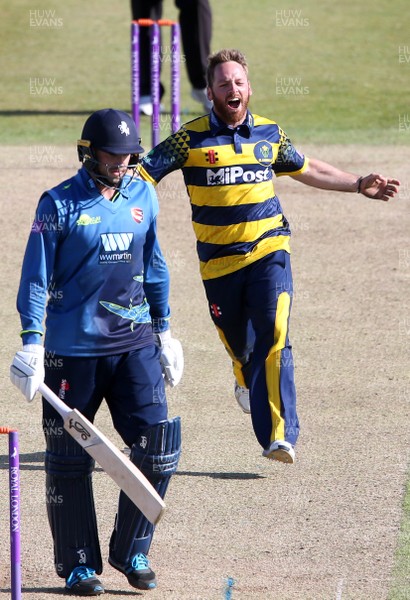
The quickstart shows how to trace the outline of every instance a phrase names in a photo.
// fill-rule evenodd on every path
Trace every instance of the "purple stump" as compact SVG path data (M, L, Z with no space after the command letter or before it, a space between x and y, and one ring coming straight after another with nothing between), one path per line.
M180 127L180 29L178 23L174 23L171 27L171 125L172 133L175 133Z
M19 462L19 444L17 431L9 431L9 480L10 502L10 546L11 568L11 600L21 600L21 562L20 539L20 485Z
M156 146L159 142L160 132L160 31L158 23L154 22L151 26L151 95L153 112L152 113L152 147Z
M138 133L139 132L140 120L139 110L140 96L140 68L139 45L139 26L137 22L133 21L131 24L131 96L132 116L137 128Z

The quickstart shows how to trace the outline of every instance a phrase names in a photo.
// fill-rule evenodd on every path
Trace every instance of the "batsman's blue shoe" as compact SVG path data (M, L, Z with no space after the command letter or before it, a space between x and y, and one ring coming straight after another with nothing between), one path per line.
M108 559L109 564L119 571L126 575L129 583L132 587L143 590L148 590L155 589L157 585L156 577L154 571L150 568L147 556L143 553L138 553L133 558L128 566L119 565L111 556Z
M104 593L104 588L101 582L96 578L94 569L84 566L75 568L67 579L65 588L69 594L80 596L97 596Z
M295 452L291 444L285 441L279 440L271 443L269 447L261 453L263 456L273 460L277 460L281 462L286 463L293 464L295 460Z

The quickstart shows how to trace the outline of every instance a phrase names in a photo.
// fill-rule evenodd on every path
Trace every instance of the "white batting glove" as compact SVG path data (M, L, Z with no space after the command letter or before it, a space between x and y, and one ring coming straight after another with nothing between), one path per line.
M171 337L171 333L168 329L167 331L154 334L156 345L160 348L161 352L160 360L165 381L171 387L175 387L180 381L183 373L184 365L183 349L181 343L176 339Z
M11 381L24 395L27 401L32 401L41 383L43 383L45 375L44 360L44 346L37 344L25 344L22 351L18 351L14 357L10 370L10 377Z

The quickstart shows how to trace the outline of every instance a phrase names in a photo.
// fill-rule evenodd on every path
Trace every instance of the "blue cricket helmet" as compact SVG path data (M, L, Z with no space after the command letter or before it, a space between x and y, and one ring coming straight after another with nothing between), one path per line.
M138 162L138 155L144 152L134 120L128 113L110 108L99 110L91 114L87 119L83 127L81 138L77 143L78 158L90 174L95 174L97 169L98 162L94 150L101 150L116 155L123 155L127 154L131 155L129 166L131 168L135 168Z
M139 154L144 152L135 123L130 115L122 111L109 108L96 111L89 116L85 123L82 131L81 138L78 142L79 159L82 161L84 157L84 149L89 148L99 149L114 154Z

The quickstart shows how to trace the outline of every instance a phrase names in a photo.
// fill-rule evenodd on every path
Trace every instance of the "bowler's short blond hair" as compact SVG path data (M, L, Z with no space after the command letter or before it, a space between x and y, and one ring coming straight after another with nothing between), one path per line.
M219 64L232 61L236 62L242 66L247 76L248 76L248 66L246 58L243 53L236 49L223 49L209 56L208 61L207 73L206 74L208 86L212 87L214 80L214 75L215 69Z

